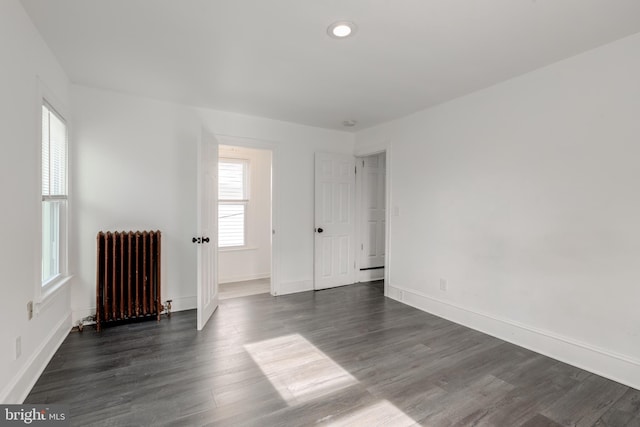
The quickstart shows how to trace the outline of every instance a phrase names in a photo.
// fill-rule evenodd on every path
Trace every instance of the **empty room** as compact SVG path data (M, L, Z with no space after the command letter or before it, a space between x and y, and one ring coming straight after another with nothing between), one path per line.
M640 3L636 0L109 0L0 0L0 178L5 184L0 227L0 425L155 426L353 426L640 427Z

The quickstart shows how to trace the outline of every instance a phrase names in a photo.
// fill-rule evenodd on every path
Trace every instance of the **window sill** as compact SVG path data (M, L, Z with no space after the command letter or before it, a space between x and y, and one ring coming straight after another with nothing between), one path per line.
M57 295L65 288L71 280L73 276L64 276L58 277L50 281L46 286L42 287L40 296L39 300L36 305L35 309L37 314L48 306L50 302L54 300Z
M259 248L255 247L227 247L225 248L219 248L218 251L221 252L229 252L248 251L256 250Z

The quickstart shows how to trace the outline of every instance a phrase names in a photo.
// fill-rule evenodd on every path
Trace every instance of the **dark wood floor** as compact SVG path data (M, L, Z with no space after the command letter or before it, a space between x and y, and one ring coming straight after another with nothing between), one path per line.
M69 335L24 403L68 404L73 425L120 426L196 426L203 425L296 426L321 425L370 426L548 426L640 426L640 392L617 383L428 314L383 297L381 282L278 297L263 294L223 301L204 331L195 332L195 312L180 312L167 319L108 328L98 335L91 329Z

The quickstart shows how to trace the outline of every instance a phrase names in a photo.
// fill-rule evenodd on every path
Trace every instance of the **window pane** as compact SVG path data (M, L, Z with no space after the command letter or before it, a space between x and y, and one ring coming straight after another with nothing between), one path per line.
M53 195L66 195L66 176L67 144L67 131L65 123L45 105L43 105L42 140L42 194L46 196Z
M246 199L245 192L245 162L231 162L219 161L219 194L218 198L221 200L242 200Z
M44 283L60 273L60 216L61 205L65 201L43 201L43 209L42 216L43 220L42 239L42 282Z
M246 205L242 203L238 204L225 204L221 203L219 206L219 247L245 246L245 211Z
M45 102L42 107L42 163L41 167L42 181L42 282L43 286L50 280L63 273L61 257L65 252L66 238L61 233L65 232L63 225L66 212L67 180L67 127L65 121Z
M47 107L43 105L42 108L42 195L49 195L49 126L49 111Z

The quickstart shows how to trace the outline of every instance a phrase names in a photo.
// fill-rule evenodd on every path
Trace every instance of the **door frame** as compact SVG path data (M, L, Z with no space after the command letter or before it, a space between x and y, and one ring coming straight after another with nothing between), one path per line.
M279 245L278 230L280 205L279 198L279 163L280 159L278 145L274 142L259 139L220 134L215 134L219 145L237 146L256 149L267 150L271 152L271 168L272 172L271 181L271 226L272 230L271 251L271 264L270 295L277 296L280 287L279 276L280 244Z
M385 154L385 194L385 228L384 233L386 237L387 206L386 202L387 198L386 189L386 151L382 151L364 156L355 156L357 170L355 188L355 216L356 214L355 223L355 241L356 241L354 258L355 260L355 275L356 283L360 283L361 254L361 250L357 248L357 242L362 242L364 238L363 228L364 224L364 216L366 209L363 203L362 194L364 189L363 172L363 168L359 162L370 156ZM386 252L387 248L385 239L385 269L386 267Z
M388 140L386 143L357 147L353 150L355 158L365 157L385 152L385 254L384 289L384 295L388 297L388 291L391 281L392 262L391 249L391 238L390 231L393 217L392 212L392 160L392 145ZM358 230L361 224L361 216L358 212L355 223L356 231L359 240L360 235ZM358 210L359 208L359 195L356 195L356 204ZM355 265L359 265L359 261L356 256L357 261ZM354 245L356 252L357 255L357 245Z

